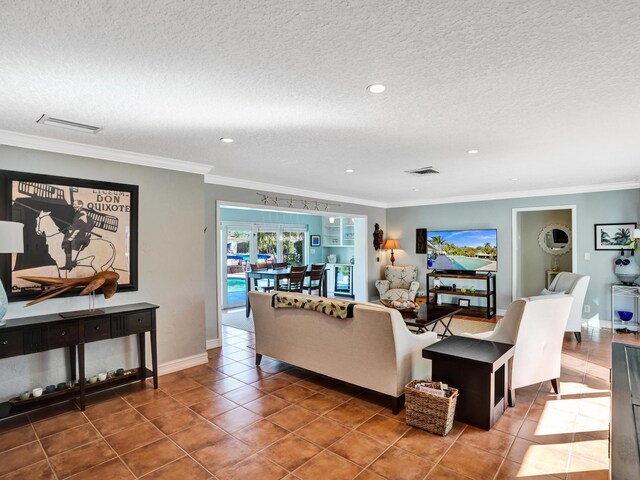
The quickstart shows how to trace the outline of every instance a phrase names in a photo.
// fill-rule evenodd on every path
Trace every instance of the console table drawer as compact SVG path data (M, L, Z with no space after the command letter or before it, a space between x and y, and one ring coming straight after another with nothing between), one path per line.
M99 317L97 318L92 318L88 319L83 322L84 336L84 342L90 342L111 338L110 321L110 317Z
M0 358L3 358L15 356L23 354L23 337L22 332L18 331L11 331L9 332L0 333Z
M53 324L49 326L48 337L48 345L49 349L54 349L78 344L78 329L77 322L69 322L67 323Z
M129 334L145 332L150 330L151 326L151 312L147 311L143 311L126 315L126 321L128 328Z

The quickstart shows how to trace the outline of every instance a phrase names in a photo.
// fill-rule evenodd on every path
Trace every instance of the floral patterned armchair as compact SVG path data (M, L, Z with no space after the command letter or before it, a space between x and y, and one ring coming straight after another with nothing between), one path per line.
M385 276L386 280L376 280L375 285L379 292L381 300L409 300L414 301L419 288L419 282L416 281L417 275L417 267L413 266L393 266L389 265L385 267Z

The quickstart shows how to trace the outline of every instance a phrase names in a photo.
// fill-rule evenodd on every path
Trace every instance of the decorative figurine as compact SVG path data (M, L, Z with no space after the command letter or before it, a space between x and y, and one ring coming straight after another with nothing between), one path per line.
M46 286L51 286L45 292L32 301L26 304L26 306L34 305L47 299L52 298L73 288L85 286L79 295L85 295L100 289L104 295L105 299L109 299L116 293L119 274L115 272L106 271L100 272L90 277L72 278L60 278L27 276L21 276L19 278Z
M383 239L383 231L380 227L378 223L376 223L374 227L373 238L373 244L375 251L379 251L382 245ZM376 261L379 262L379 257L380 259L379 253L376 258Z

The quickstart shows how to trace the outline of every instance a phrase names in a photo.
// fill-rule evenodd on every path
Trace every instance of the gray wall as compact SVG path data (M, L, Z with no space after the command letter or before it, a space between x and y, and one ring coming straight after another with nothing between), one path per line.
M120 292L106 302L101 294L97 298L97 306L150 302L160 306L157 316L158 334L158 357L161 364L205 353L204 302L204 266L202 261L204 246L204 217L203 176L39 151L0 146L0 165L1 169L139 185L139 290L135 292ZM3 372L0 397L12 396L22 390L67 380L64 349L0 360L0 368ZM91 344L87 349L87 374L123 367L127 368L135 365L137 352L133 339L115 339ZM49 300L24 309L25 302L11 302L7 318L83 309L88 307L87 297L69 297Z
M511 301L512 269L512 208L569 205L577 205L577 225L573 225L574 247L578 249L576 272L592 276L585 302L591 306L589 317L609 319L610 285L618 282L612 270L616 252L594 250L594 223L637 222L640 218L640 189L616 191L475 202L387 209L387 232L391 237L399 238L402 250L395 252L398 264L415 264L419 266L421 290L424 290L426 267L426 255L415 255L415 228L445 229L466 228L498 228L498 246L497 301L499 310L506 308ZM591 260L584 260L585 253L590 253Z
M255 205L261 205L260 198L253 189L246 189L219 185L205 184L205 220L207 228L205 239L205 254L204 259L205 267L206 329L207 339L211 340L219 338L218 326L217 279L216 273L219 268L215 242L219 219L216 218L216 201L222 201ZM367 215L368 219L367 231L372 234L375 223L379 223L382 229L385 230L385 223L386 213L385 209L345 203L343 204L330 206L331 213L340 214ZM367 247L369 296L378 296L374 284L375 280L381 278L382 271L386 257L382 256L381 261L377 263L373 248L372 241L366 241ZM292 198L306 200L317 200L306 197L284 195L287 198ZM260 193L282 197L283 195L261 191Z

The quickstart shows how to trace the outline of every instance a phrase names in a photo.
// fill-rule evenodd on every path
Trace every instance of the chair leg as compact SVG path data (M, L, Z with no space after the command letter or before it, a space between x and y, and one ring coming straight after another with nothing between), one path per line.
M515 407L515 389L509 389L508 392L508 403L509 407Z
M581 332L574 332L575 337L577 341L578 342L582 342Z
M551 379L551 381L554 393L556 394L560 394L560 384L559 379L555 378L557 379Z
M256 353L255 360L256 367L257 366L259 366L261 362L263 354Z

